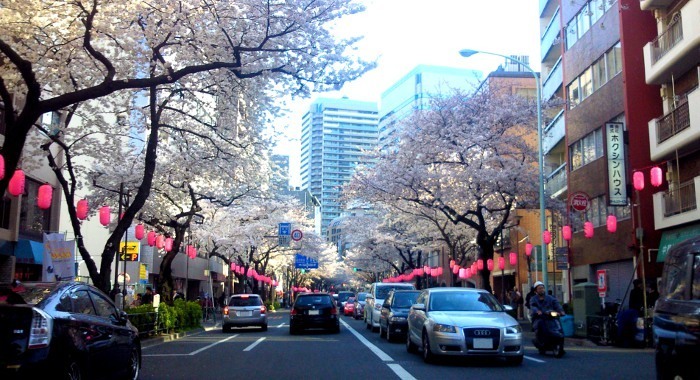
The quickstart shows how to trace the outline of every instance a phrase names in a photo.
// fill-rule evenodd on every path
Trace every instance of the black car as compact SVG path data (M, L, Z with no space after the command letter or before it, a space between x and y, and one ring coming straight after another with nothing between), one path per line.
M410 307L414 304L420 292L416 290L391 290L383 303L379 320L379 331L380 337L385 337L390 342L395 336L404 337L407 331L407 318Z
M0 284L0 378L23 378L54 377L70 379L91 378L116 378L138 379L141 362L141 348L137 329L129 322L125 313L118 310L114 303L99 289L81 282L53 282L49 283L28 283Z
M290 334L297 334L304 329L315 328L319 328L329 330L335 333L340 333L339 314L338 309L331 295L326 293L304 293L298 295L294 303L290 312Z
M672 379L676 378L685 379L697 378L700 368L693 362L700 357L700 237L695 237L676 245L668 251L665 261L660 289L660 295L655 305L653 323L653 333L656 352L656 361L657 379Z

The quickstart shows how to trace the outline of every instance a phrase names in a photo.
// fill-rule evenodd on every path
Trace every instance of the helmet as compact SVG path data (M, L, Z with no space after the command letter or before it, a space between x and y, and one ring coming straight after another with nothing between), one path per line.
M538 281L533 284L533 288L535 288L535 289L539 286L543 286L544 288L544 283L540 281Z

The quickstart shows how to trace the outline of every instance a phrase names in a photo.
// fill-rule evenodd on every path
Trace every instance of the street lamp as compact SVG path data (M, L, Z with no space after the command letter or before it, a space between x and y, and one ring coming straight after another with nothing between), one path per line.
M543 134L542 127L542 101L541 94L540 75L527 64L515 58L497 53L481 51L469 49L463 49L459 51L460 55L466 58L479 53L497 56L505 58L520 65L524 68L531 72L536 82L537 110L537 123L538 145L539 181L539 201L541 234L546 230L545 202L544 193L544 173L543 171L544 159L542 143ZM542 239L541 249L543 254L542 266L543 270L543 281L546 288L548 283L548 278L546 245Z

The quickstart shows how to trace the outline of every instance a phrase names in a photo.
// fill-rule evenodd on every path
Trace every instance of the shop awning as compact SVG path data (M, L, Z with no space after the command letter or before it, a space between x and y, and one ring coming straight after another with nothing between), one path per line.
M664 231L659 245L659 249L657 257L657 262L663 262L669 250L675 245L690 238L700 235L700 225L693 225L668 231Z
M17 242L5 242L0 247L0 254L15 256L17 259L16 263L33 264L42 265L44 248L42 242L39 242L25 239L21 239Z

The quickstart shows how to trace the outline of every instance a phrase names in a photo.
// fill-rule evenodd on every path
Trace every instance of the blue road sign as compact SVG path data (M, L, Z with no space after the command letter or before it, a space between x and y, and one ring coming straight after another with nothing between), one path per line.
M278 226L278 235L283 236L289 236L291 232L291 223L279 223Z
M318 267L318 261L309 257L300 254L296 254L295 257L295 268L300 269L317 269Z

